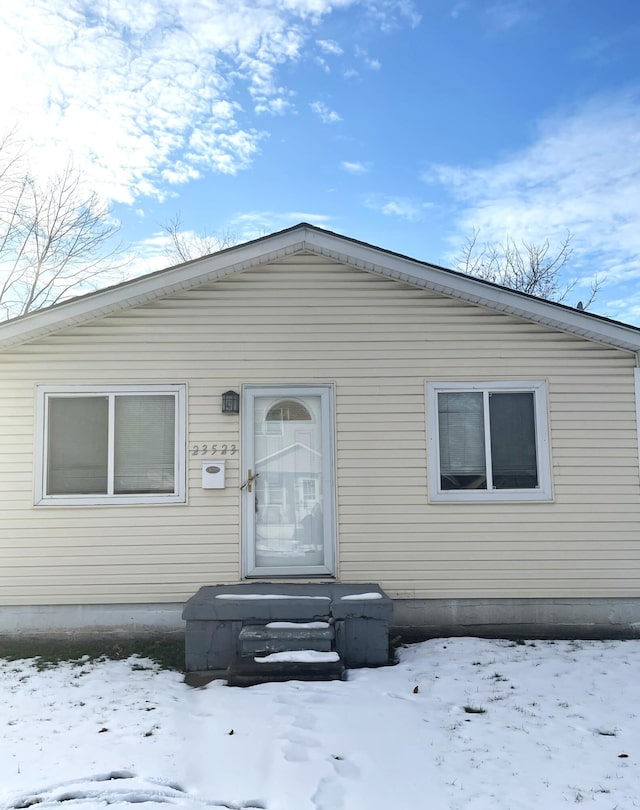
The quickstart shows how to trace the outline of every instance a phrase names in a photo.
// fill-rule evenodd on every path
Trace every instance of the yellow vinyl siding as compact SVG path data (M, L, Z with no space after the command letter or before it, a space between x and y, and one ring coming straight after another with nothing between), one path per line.
M240 575L240 453L227 456L227 489L203 491L200 484L202 454L192 455L194 445L240 445L239 419L220 414L220 393L247 383L331 383L335 384L339 576L346 581L376 581L393 596L417 597L582 596L637 596L640 579L640 492L632 354L314 257L299 256L89 322L0 354L3 397L0 406L0 599L3 604L102 603L180 601L206 583L237 582ZM188 423L188 504L159 506L33 507L35 385L39 384L156 384L186 383ZM428 503L427 495L425 381L542 380L547 382L554 503Z

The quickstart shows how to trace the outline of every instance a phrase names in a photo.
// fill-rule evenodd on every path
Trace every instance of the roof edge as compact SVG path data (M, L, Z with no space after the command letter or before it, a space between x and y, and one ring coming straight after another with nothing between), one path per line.
M134 306L139 306L166 295L250 269L300 251L309 251L350 266L538 323L592 340L634 352L640 352L640 328L540 298L362 242L303 222L283 230L218 252L70 299L54 306L0 324L0 348L6 348Z
M274 234L224 249L218 252L163 269L69 299L53 306L27 314L0 324L0 349L20 344L65 328L82 324L95 318L107 316L125 308L143 305L163 296L189 288L197 284L231 275L294 253L304 249L306 229L311 226L302 224ZM271 242L271 250L263 252L259 249L267 241ZM299 238L291 239L295 231Z

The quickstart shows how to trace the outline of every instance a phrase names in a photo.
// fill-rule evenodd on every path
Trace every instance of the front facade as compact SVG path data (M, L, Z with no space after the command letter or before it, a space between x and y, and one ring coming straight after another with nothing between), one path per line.
M504 632L504 628L582 627L582 632L630 633L640 620L640 491L636 381L640 331L530 298L303 225L296 228L0 326L0 563L0 632L178 627L181 605L203 585L261 581L377 582L395 601L397 625L425 632ZM222 394L239 393L239 413L222 413Z

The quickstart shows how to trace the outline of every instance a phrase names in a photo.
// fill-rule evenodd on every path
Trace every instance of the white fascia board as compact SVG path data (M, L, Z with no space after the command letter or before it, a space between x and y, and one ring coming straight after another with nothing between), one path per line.
M559 304L543 300L459 273L415 260L360 243L352 243L350 253L335 250L335 234L314 230L308 244L309 249L342 263L426 289L554 328L572 334L634 352L640 352L640 329L615 322Z
M79 297L58 305L0 325L0 348L5 348L130 307L143 305L161 297L268 263L298 252L310 252L362 270L538 323L591 340L635 352L640 352L640 330L632 327L529 296L456 272L425 263L306 224L301 224L287 230L195 260Z
M274 234L265 253L265 239L245 244L180 265L150 274L101 290L83 295L47 309L41 310L0 325L0 348L7 348L65 328L75 326L97 318L109 315L125 308L140 306L167 295L228 276L297 252L305 247L299 233Z

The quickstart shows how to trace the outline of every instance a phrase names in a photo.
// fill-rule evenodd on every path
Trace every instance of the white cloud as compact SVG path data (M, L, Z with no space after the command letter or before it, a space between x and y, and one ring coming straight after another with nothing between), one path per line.
M309 223L321 228L330 226L332 220L331 216L305 211L275 211L255 210L233 215L223 225L219 232L218 240L226 245L238 244L258 238L303 222ZM138 241L122 259L122 265L126 270L126 278L133 278L168 266L171 262L173 247L171 237L164 231L157 231L150 236ZM194 244L197 252L200 246L216 239L215 235L207 236L189 229L179 230L179 236L187 245ZM125 276L124 271L121 278L115 281L122 280Z
M624 298L615 298L606 302L606 314L615 319L625 323L640 326L640 293L633 293ZM591 309L598 309L597 305Z
M197 169L190 165L186 164L182 161L177 161L173 167L164 169L161 173L162 178L170 184L175 185L184 183L190 180L197 180L201 175Z
M374 195L365 199L365 205L369 208L377 211L386 216L392 216L412 222L418 221L422 218L425 209L431 207L430 204L419 201L411 198L399 196L379 195Z
M316 44L322 54L316 57L316 62L325 72L329 73L331 69L328 62L324 57L327 56L341 56L344 52L343 48L335 40L317 40Z
M452 8L449 15L453 18L458 18L462 12L466 13L469 10L470 4L469 0L458 0Z
M552 117L542 122L536 139L529 147L499 162L479 168L450 165L434 165L423 179L444 186L460 206L457 221L458 241L474 228L479 229L481 240L491 242L503 240L508 233L512 238L539 242L558 239L569 230L574 236L574 264L586 275L597 274L619 280L640 276L640 107L637 97L632 93L612 98L598 97L570 114Z
M236 102L244 85L255 112L281 114L291 106L291 91L278 82L279 67L308 55L308 44L321 18L349 5L363 5L367 13L376 8L388 19L407 17L407 0L240 0L148 0L139 3L123 0L32 0L14 5L0 20L0 69L5 80L0 84L0 107L5 127L16 126L31 149L35 171L61 166L72 153L76 165L87 173L93 188L109 199L128 203L143 195L164 196L166 183L183 183L208 171L237 172L247 167L255 157L265 133L253 125L252 112ZM324 38L317 47L324 53L337 52L339 44ZM327 109L328 121L340 119Z
M282 96L270 98L257 99L255 105L255 110L257 114L268 113L272 115L282 115L291 109L292 105L288 99Z
M342 120L341 116L336 112L332 110L324 102L316 101L309 104L312 110L320 119L325 124L329 124L338 122Z
M304 222L321 227L329 227L331 216L309 212L292 211L288 212L264 211L251 211L237 214L231 218L227 224L226 229L236 235L239 241L246 241Z
M338 43L333 40L317 40L317 43L321 50L326 54L336 55L340 55L344 53L343 49Z
M381 68L381 64L379 60L375 58L370 57L367 51L360 47L356 47L356 56L363 62L365 66L371 70L378 70Z
M400 24L400 20L405 20L411 27L415 27L421 22L421 14L416 10L416 4L410 0L381 0L381 2L367 4L365 8L368 15L380 29L386 32L396 29ZM423 5L419 3L417 5Z
M517 26L530 21L535 15L530 3L526 0L503 0L488 6L485 11L492 27L501 31L509 30Z
M370 170L370 164L360 162L342 161L340 165L341 169L351 174L355 174L355 175L368 173Z

